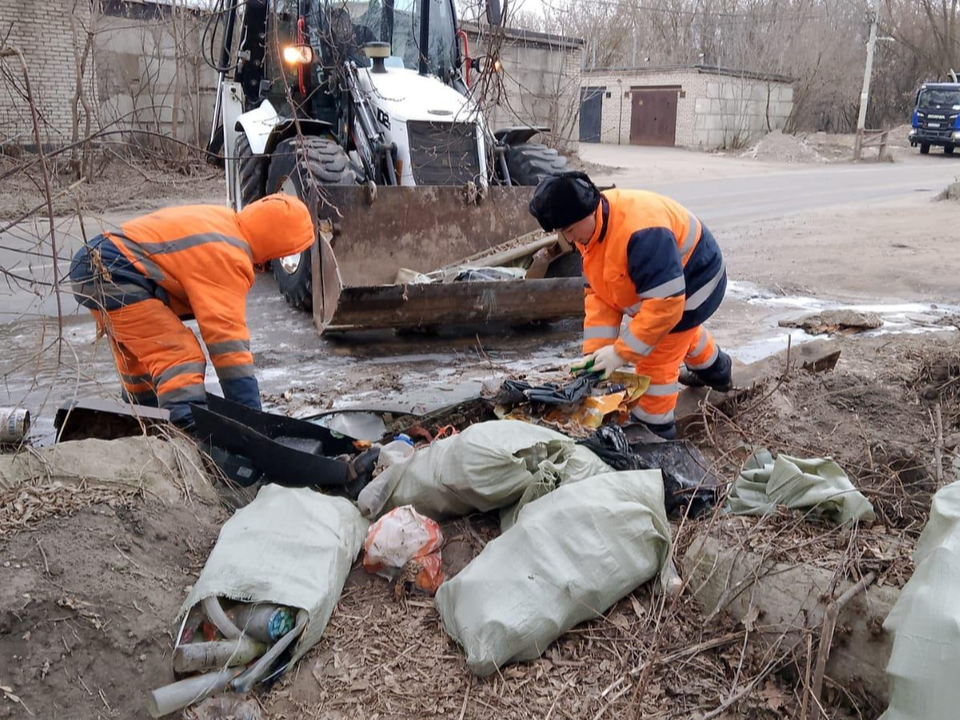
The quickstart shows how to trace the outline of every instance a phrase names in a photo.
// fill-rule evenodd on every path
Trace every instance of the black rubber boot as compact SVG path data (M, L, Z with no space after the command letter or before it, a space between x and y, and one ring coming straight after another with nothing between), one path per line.
M732 379L732 358L720 349L717 358L713 364L707 368L700 370L690 370L684 366L680 370L679 382L688 387L709 387L720 392L728 392L733 388Z

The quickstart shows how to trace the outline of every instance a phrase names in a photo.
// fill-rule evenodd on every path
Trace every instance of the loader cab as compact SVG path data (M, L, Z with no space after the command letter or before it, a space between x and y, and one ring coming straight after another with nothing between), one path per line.
M362 50L365 45L374 42L388 43L391 55L385 60L387 68L403 68L435 77L464 94L460 71L461 57L456 32L456 17L452 0L276 0L264 31L263 88L256 94L247 93L249 110L267 98L281 115L313 119L341 129L344 101L341 75L345 63L350 60L359 67L370 67L371 63ZM309 45L313 51L313 62L300 66L286 62L283 56L284 48L301 44Z
M943 146L945 154L953 154L955 146L960 146L960 83L928 83L923 85L917 93L909 140L912 147L919 146L921 154L927 154L931 146Z

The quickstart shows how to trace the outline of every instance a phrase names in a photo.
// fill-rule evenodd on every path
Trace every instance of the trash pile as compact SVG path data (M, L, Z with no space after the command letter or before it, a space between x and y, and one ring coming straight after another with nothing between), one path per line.
M582 373L566 383L549 382L536 386L521 380L506 380L492 398L495 413L499 418L536 422L556 428L571 436L586 436L607 422L622 424L628 421L629 413L649 386L650 378L632 372L618 371L611 374L610 379L602 380L597 373Z
M161 717L223 690L245 693L259 682L278 676L320 640L352 565L360 549L369 524L350 501L306 489L269 484L261 488L255 500L235 513L223 528L199 578L181 608L182 621L174 649L174 671L180 673L200 673L153 691L147 704L152 717ZM224 610L224 601L232 603Z
M399 613L417 607L418 634L432 618L431 632L459 645L463 658L430 639L429 652L408 635L400 649L421 660L440 652L480 677L517 678L515 664L543 658L536 671L558 666L557 641L564 637L596 637L605 622L629 634L623 611L645 628L646 596L662 608L682 602L707 625L723 609L747 629L688 638L693 647L729 636L739 645L762 624L793 625L800 638L820 619L833 594L855 587L826 560L815 592L796 592L806 628L782 598L770 605L759 583L766 574L799 580L753 537L736 546L751 521L772 526L774 544L784 527L816 526L803 545L816 552L823 528L835 528L837 546L852 548L857 537L883 538L882 529L869 529L879 513L838 463L829 458L806 458L740 446L745 463L724 494L725 480L691 440L663 441L629 421L630 411L650 381L631 373L617 373L606 381L590 374L572 378L512 378L486 389L485 397L419 417L372 410L338 412L300 420L243 408L216 397L196 415L201 444L226 478L220 495L239 508L221 527L214 545L195 584L187 589L173 634L172 681L149 692L147 707L154 718L185 710L184 718L257 717L261 711L246 695L255 688L270 688L328 634L334 609L343 597L358 619L369 616L348 575L359 557L371 587L390 583ZM43 466L56 475L95 473L76 449L104 442L95 440L55 445L36 459L26 454L0 461L0 487ZM646 645L630 650L625 663L643 661L625 682L589 690L611 706L657 658ZM449 550L481 513L485 536L462 562L444 564ZM155 448L161 461L190 443L140 437L111 442L113 459L131 442ZM337 654L326 664L327 640L303 675L319 679L354 662ZM152 484L152 467L138 470L138 482L160 497L164 488ZM802 648L800 640L780 638L778 650ZM729 588L756 582L757 588L731 597ZM770 630L757 630L756 642L766 642ZM723 547L724 533L733 533L733 547ZM881 546L876 562L887 562L888 550ZM120 472L113 484L123 488L128 479ZM616 603L645 585L628 603ZM904 683L919 681L905 670Z

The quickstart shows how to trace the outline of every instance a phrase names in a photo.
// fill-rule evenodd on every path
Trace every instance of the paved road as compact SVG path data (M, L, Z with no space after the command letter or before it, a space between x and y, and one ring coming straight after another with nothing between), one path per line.
M761 219L781 217L823 207L887 202L910 198L917 193L936 193L960 177L960 156L907 156L897 163L831 164L820 165L768 163L709 155L674 149L620 147L603 145L582 145L581 156L589 162L623 167L622 172L596 174L597 181L615 183L618 187L651 189L671 196L689 207L712 228L728 227Z

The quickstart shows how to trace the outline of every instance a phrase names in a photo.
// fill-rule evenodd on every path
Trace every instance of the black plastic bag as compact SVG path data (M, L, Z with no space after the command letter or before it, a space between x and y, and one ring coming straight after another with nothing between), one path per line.
M578 403L588 396L602 378L601 373L586 373L578 376L570 382L562 385L555 383L548 383L538 386L532 386L525 381L505 380L493 401L498 404L515 405L527 401L544 405L558 406Z
M717 500L718 488L721 482L696 446L685 440L669 441L652 438L630 442L622 429L614 425L606 425L597 430L592 436L578 442L596 454L609 465L617 470L661 469L665 491L665 504L667 513L673 520L688 514L692 518L700 516L713 508Z

